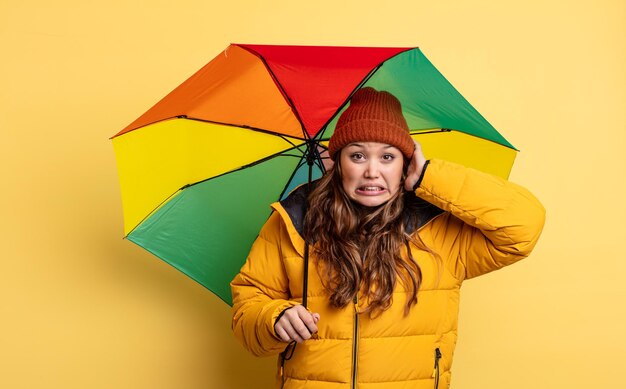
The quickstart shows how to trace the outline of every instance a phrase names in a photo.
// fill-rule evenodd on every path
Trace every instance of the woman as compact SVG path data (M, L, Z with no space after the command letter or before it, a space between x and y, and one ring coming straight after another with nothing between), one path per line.
M529 255L542 231L545 212L541 204L524 188L496 177L441 160L426 161L419 145L412 140L398 100L390 93L364 88L355 93L348 108L341 116L329 145L329 153L334 165L321 179L311 185L298 188L285 200L272 205L274 210L252 247L248 260L231 284L234 304L233 328L236 337L257 357L280 353L278 385L285 388L417 388L448 387L454 347L456 342L460 287L463 281L513 263ZM311 270L304 273L305 253ZM307 305L302 306L304 289Z

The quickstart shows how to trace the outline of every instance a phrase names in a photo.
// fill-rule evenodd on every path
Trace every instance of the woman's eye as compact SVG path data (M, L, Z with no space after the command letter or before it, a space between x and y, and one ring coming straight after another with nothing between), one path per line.
M353 153L351 156L351 158L354 160L358 160L356 161L364 159L364 155L361 153Z
M383 160L388 161L392 161L395 157L394 155L390 154L386 154L382 156Z

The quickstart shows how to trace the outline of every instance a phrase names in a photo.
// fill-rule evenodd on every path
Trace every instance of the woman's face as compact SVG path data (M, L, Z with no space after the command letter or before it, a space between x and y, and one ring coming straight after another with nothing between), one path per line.
M395 147L387 144L374 142L357 142L346 145L340 152L340 165L343 189L352 200L364 206L374 207L385 203L401 188L404 160L402 153Z

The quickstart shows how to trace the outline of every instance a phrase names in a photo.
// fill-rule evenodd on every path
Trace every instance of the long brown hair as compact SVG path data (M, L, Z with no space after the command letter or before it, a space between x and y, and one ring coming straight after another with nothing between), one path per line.
M405 315L409 312L410 308L417 303L417 294L422 278L421 269L411 253L408 243L411 242L430 253L434 254L421 240L418 234L408 234L407 226L419 226L419 213L410 211L406 203L416 196L400 188L389 201L377 207L366 207L352 201L343 190L340 165L338 160L316 184L308 196L309 207L304 220L304 235L317 257L320 265L318 269L324 286L330 295L330 305L339 308L344 307L355 299L360 290L364 290L362 297L369 301L365 311L374 317L391 306L393 289L398 279L402 282L407 292ZM401 257L401 251L404 246L408 252L407 258Z

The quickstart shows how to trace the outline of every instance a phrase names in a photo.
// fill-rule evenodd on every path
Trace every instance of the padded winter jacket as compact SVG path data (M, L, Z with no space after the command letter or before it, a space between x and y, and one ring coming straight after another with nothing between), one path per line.
M457 333L460 287L463 281L509 265L529 255L536 243L544 225L545 209L529 191L511 182L445 161L431 160L415 193L429 206L423 208L420 225L413 228L427 246L440 255L440 260L410 244L410 249L422 272L422 282L418 292L418 302L405 317L406 294L401 282L396 283L391 307L372 319L369 314L362 314L362 301L339 309L331 307L316 268L317 262L312 250L309 260L307 299L309 310L320 314L317 334L297 346L291 358L278 368L277 386L287 388L431 389L449 387L451 366ZM296 189L287 199L272 205L274 210L253 245L246 263L231 284L233 299L233 328L235 335L249 351L258 356L277 355L288 346L274 332L275 321L282 311L302 302L304 241L300 233L302 227L304 194Z

